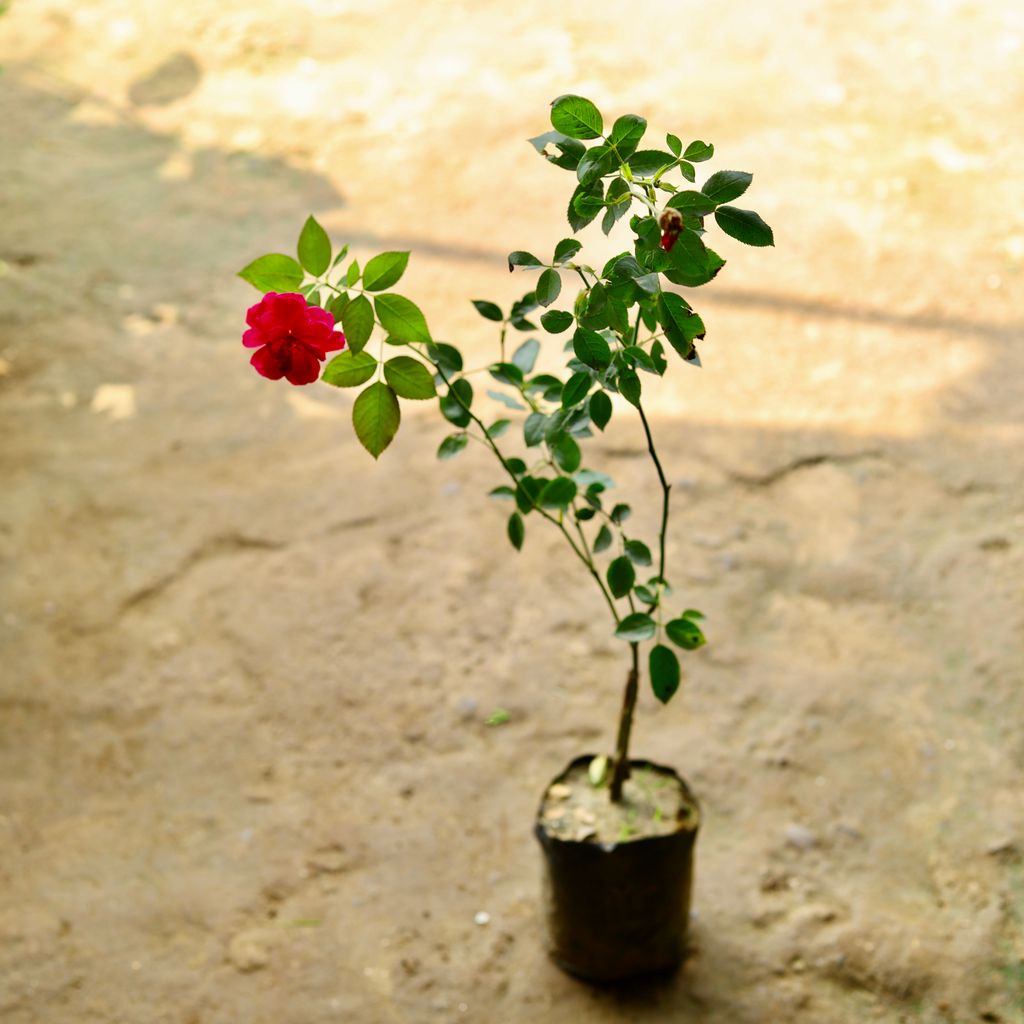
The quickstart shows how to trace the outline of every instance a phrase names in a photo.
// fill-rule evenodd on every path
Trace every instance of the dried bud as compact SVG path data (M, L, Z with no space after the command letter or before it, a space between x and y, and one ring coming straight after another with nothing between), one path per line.
M682 215L676 209L669 207L664 210L659 220L662 233L660 245L663 250L670 251L683 228L684 224Z

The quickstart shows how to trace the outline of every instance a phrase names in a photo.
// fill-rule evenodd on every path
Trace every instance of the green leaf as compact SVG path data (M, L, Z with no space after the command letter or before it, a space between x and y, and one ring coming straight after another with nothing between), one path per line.
M499 322L503 320L503 315L499 306L492 302L484 300L472 300L472 303L481 316L492 321Z
M635 150L646 130L647 120L639 115L627 114L617 118L608 137L608 144L615 147L620 158L624 160L630 156Z
M409 252L388 251L373 257L367 264L363 271L363 286L368 291L381 291L392 286L397 283L404 273L409 259Z
M650 550L643 542L636 540L627 540L624 546L626 554L633 563L642 566L650 566L652 563L652 558Z
M354 259L347 269L345 279L347 287L352 287L359 280L360 274L359 265L358 261Z
M638 376L634 370L626 369L620 372L618 376L618 388L623 397L632 405L638 406L641 398L641 384Z
M561 289L561 281L558 271L551 269L545 269L538 278L535 293L537 302L544 307L550 306L559 296Z
M425 400L435 397L436 391L432 375L422 363L413 357L403 355L389 359L384 365L384 374L385 378L397 395L403 398L417 400Z
M691 358L695 339L703 337L705 332L704 324L700 317L691 311L687 303L678 294L664 291L658 298L657 303L658 320L664 329L667 338L675 350L683 359Z
M695 622L688 618L682 617L667 622L665 631L670 640L678 646L686 650L695 650L702 646L706 641L702 630Z
M684 159L695 162L702 162L711 158L714 153L714 145L699 141L695 141L689 144L683 154Z
M589 391L592 383L592 378L590 374L585 372L577 372L572 375L563 387L561 395L561 404L563 408L569 408L576 405L584 399Z
M459 427L466 427L471 421L469 410L473 399L473 390L470 382L463 378L452 381L448 394L440 398L439 403L442 414L450 422Z
M581 327L576 330L573 339L573 350L581 362L597 370L601 371L607 368L611 361L611 352L607 341L599 334L594 331Z
M495 727L507 723L510 719L510 715L508 711L501 708L497 708L484 720L484 724L491 727Z
M523 251L513 251L508 255L507 259L510 272L516 267L541 267L543 265L539 259L530 253Z
M680 139L676 136L670 133L666 135L666 144L674 156L679 157L682 152L682 144Z
M368 386L357 398L353 407L353 422L356 434L365 449L376 459L388 447L400 426L400 411L397 396L389 385L379 381Z
M351 300L344 309L342 316L342 328L345 335L348 348L355 353L360 353L367 343L373 331L375 321L373 309L369 300L364 296L360 295Z
M603 182L599 179L588 185L579 184L570 199L567 213L568 221L573 231L579 231L593 220L603 210L603 199L604 191Z
M321 275L330 267L332 250L330 240L326 232L311 214L305 222L298 239L297 254L302 267L315 278Z
M631 560L624 556L618 556L609 564L607 572L607 581L612 594L616 598L624 597L630 592L635 582L635 571Z
M489 389L486 393L491 398L510 409L518 411L524 411L526 407L515 399L498 391Z
M748 173L729 170L723 170L712 174L701 188L702 192L711 199L715 204L728 203L742 195L747 190L752 180L752 175Z
M564 332L573 322L574 318L571 313L560 310L550 310L541 315L540 321L543 327L549 333L556 334Z
M564 433L559 435L550 446L555 463L566 473L573 473L579 468L581 461L581 453L578 443L568 434Z
M528 140L533 147L551 163L561 168L574 170L585 151L585 145L559 132L550 131ZM548 145L554 145L559 153L553 154L547 151Z
M515 498L518 507L521 513L527 514L537 506L540 492L545 482L532 476L522 476L518 481Z
M595 539L592 549L594 553L600 553L608 548L612 542L612 534L606 525L602 524Z
M609 174L615 167L616 161L614 152L608 146L595 146L588 150L581 159L576 170L578 180L584 184L588 184Z
M524 440L527 447L533 447L539 445L544 438L547 418L542 412L531 412L524 422Z
M517 551L522 549L525 537L525 525L521 515L517 512L513 512L508 520L507 529L508 538Z
M597 108L591 101L577 95L565 94L552 101L550 120L556 130L573 139L587 140L601 137L603 130L603 119Z
M304 276L302 268L296 260L284 254L270 254L259 257L237 273L239 277L251 284L262 292L294 292L302 283Z
M712 213L716 209L717 201L700 191L692 190L677 192L666 205L681 212L697 217L702 217Z
M326 383L342 388L358 386L364 383L374 375L377 367L377 360L367 353L346 349L329 361L325 368L321 379Z
M453 458L466 448L468 441L468 435L463 432L448 435L441 443L437 451L437 458L441 460L445 460ZM510 494L512 489L506 488Z
M597 391L591 397L588 406L590 417L594 424L603 431L612 416L612 403L608 395L603 391Z
M511 421L503 418L497 420L485 429L487 436L493 439L499 438L507 431L511 424Z
M696 287L706 283L713 279L724 264L724 260L711 250L706 247L700 236L690 229L684 229L678 236L676 243L669 254L669 265L664 271L666 277L674 283L692 287Z
M463 359L458 349L451 345L439 342L427 344L427 353L430 359L448 374L460 372L463 368Z
M514 387L519 388L523 385L524 381L523 371L514 363L495 363L488 367L488 371L493 378L499 382Z
M633 154L627 162L632 172L639 176L650 176L655 174L664 167L675 162L675 158L671 153L655 150L642 150Z
M504 499L507 498L511 499L515 497L515 489L507 485L499 485L488 492L488 496Z
M614 506L610 516L613 522L620 525L630 517L631 513L631 509L629 505L623 503L619 503Z
M664 354L664 348L660 340L651 345L650 356L655 367L655 371L659 376L663 376L667 369L668 364Z
M545 507L567 507L575 498L577 491L577 486L574 480L565 476L559 476L545 484L539 495L538 504Z
M430 342L431 338L425 319L421 311L412 301L397 294L385 294L374 297L374 305L378 320L393 339L400 342Z
M350 301L349 295L342 293L335 295L330 299L325 308L332 314L336 322L340 322L345 309Z
M679 689L681 673L679 662L675 652L665 645L657 644L649 652L649 671L652 688L657 699L665 705Z
M605 235L609 234L616 222L622 218L629 210L632 203L632 196L627 182L621 178L615 178L610 184L607 191L606 201L609 205L602 221L602 230Z
M515 351L512 356L512 362L524 375L532 372L540 349L540 343L535 339L531 338L523 342Z
M729 206L724 206L715 211L715 219L721 229L734 238L748 245L761 247L774 245L773 231L756 212Z
M652 638L656 631L656 624L650 616L644 613L637 612L629 615L622 619L615 631L615 637L631 642L638 642Z
M559 241L555 248L553 260L552 263L563 263L572 259L582 249L582 243L572 237Z

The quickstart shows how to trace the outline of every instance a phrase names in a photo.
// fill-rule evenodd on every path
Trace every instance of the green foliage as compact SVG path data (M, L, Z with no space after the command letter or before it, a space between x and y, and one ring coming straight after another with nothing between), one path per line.
M367 381L375 374L378 364L374 357L364 352L357 352L348 347L328 362L321 377L324 382L343 388L359 386Z
M627 556L619 556L611 561L607 570L607 581L613 597L622 598L632 590L635 582L635 570L633 564Z
M522 549L525 537L525 525L521 515L517 512L513 512L509 518L507 526L507 534L510 541L517 551Z
M713 173L701 188L701 192L705 194L716 205L729 202L741 196L748 188L752 180L752 174L744 172L725 170Z
M365 290L373 292L382 291L393 286L403 275L407 266L409 258L409 252L386 252L373 257L366 265L362 274L363 286Z
M298 238L297 251L299 262L304 270L317 278L326 272L331 263L332 248L330 240L326 232L311 214L307 219Z
M668 702L677 691L680 685L681 671L678 657L672 649L662 644L655 644L649 652L649 673L652 689L657 699L664 704Z
M597 108L591 101L575 95L563 95L553 101L551 109L551 123L557 131L572 139L588 140L600 137L603 132L603 119Z
M397 342L420 343L432 341L423 313L412 301L397 294L389 293L375 297L374 306L378 320L383 328Z
M656 631L656 623L648 614L639 612L629 614L622 619L615 630L615 637L631 642L640 642L652 638Z
M357 296L346 304L341 317L342 329L345 335L348 348L355 353L360 353L367 343L372 334L375 322L373 306L365 296Z
M389 445L397 432L400 421L400 412L398 400L394 390L388 385L379 381L370 385L358 396L353 407L353 423L357 437L367 451L376 459Z
M551 305L559 296L561 289L561 281L558 272L553 269L545 269L538 278L535 294L538 304L546 307Z
M734 238L748 245L761 247L774 245L773 231L756 212L723 205L715 211L715 220L721 229Z
M410 356L399 356L389 359L384 365L384 375L387 382L399 397L415 400L425 400L435 397L436 389L432 376L422 362Z
M472 303L481 316L489 320L499 322L503 320L503 315L499 306L492 302L484 300L472 300Z
M260 257L249 264L239 272L238 276L263 292L293 292L301 283L304 276L302 266L292 257L281 254L269 254Z

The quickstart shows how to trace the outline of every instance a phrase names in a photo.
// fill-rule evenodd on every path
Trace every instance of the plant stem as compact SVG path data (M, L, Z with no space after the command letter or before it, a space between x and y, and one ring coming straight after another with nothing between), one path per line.
M663 587L665 578L666 538L669 510L670 491L671 487L666 478L659 458L656 451L648 420L641 405L637 403L637 408L644 430L648 446L648 450L656 469L662 489L662 516L659 537L659 579Z
M638 643L631 643L631 667L628 674L620 718L614 763L610 787L610 799L614 804L622 799L622 791L625 780L629 777L629 745L634 712L638 693L639 663Z

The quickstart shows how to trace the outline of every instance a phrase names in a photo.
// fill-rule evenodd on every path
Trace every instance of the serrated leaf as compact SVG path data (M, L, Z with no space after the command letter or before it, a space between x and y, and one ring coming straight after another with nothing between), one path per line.
M324 382L342 388L358 386L364 383L374 375L377 367L377 360L367 353L346 349L328 362L321 378Z
M609 204L602 222L602 230L605 235L609 234L615 223L623 217L629 210L632 203L632 196L627 182L621 178L616 178L609 184L605 202Z
M503 317L502 311L498 305L492 302L484 300L472 300L472 303L480 315L489 320L497 322L502 321Z
M644 177L653 175L666 166L675 162L675 158L671 153L655 150L642 150L632 154L627 162L633 174Z
M756 212L723 205L715 213L715 218L720 228L732 237L748 245L761 247L774 245L773 231Z
M545 507L556 507L563 508L568 506L576 496L577 490L577 485L571 478L564 476L559 476L545 484L539 495L538 504Z
M673 195L666 205L683 213L696 217L701 217L711 214L717 206L717 200L700 191L694 190L684 190Z
M369 300L364 296L359 295L352 299L346 306L342 315L342 327L349 350L355 353L361 352L372 334L375 322L373 308Z
M578 443L568 434L563 433L558 436L550 446L555 463L566 473L573 473L579 468L581 461L581 453Z
M625 597L631 590L635 582L635 571L632 563L628 557L620 556L612 560L608 567L606 577L610 591L615 598Z
M588 404L588 410L592 421L602 432L612 416L612 404L608 395L603 391L597 391L592 395Z
M552 101L550 118L553 128L572 139L588 140L600 137L603 131L603 119L597 108L591 101L577 95L565 94Z
M607 341L599 334L594 331L581 327L576 330L573 339L573 351L581 362L597 370L602 371L608 367L611 361L611 352Z
M656 631L656 625L653 619L645 613L637 612L629 615L622 619L615 631L615 637L631 642L638 642L652 638Z
M563 263L573 258L582 249L582 243L573 238L567 238L558 242L554 251L553 263Z
M438 342L427 344L427 353L429 358L447 374L460 372L463 368L463 361L460 351L452 345Z
M694 141L689 144L683 154L684 159L695 162L702 162L711 158L714 153L714 145L698 141Z
M363 287L368 291L381 291L392 286L399 281L406 269L409 258L409 252L388 251L373 257L366 265L363 271Z
M602 180L599 179L588 185L578 185L570 199L567 214L568 221L573 231L579 231L593 220L603 210L603 202L604 188Z
M542 306L546 307L551 305L559 296L561 289L561 280L558 271L551 269L546 269L539 275L535 291L536 301Z
M595 146L588 150L581 159L576 169L577 179L583 184L587 184L607 175L614 169L616 161L614 152L606 146Z
M413 400L425 400L435 397L436 391L432 375L421 362L411 356L398 356L388 360L384 365L384 377L398 396Z
M238 276L263 292L293 292L301 285L304 275L301 265L290 256L275 253L262 256L253 261L239 272Z
M396 294L391 293L376 296L373 301L378 320L391 337L400 343L422 343L431 341L430 334L423 314L413 301Z
M305 222L298 239L297 252L300 264L310 274L315 277L321 276L330 266L332 249L329 237L321 226L311 214Z
M645 118L634 114L627 114L619 117L614 123L608 138L608 144L615 147L620 158L624 160L630 156L636 149L646 130L647 122Z
M549 310L540 317L542 327L549 333L556 334L564 332L568 327L572 325L574 319L571 313L560 310Z
M544 266L536 256L524 251L513 251L508 255L507 260L510 272L516 267L539 267Z
M659 322L664 329L666 337L675 350L682 358L687 359L692 356L694 340L704 336L705 328L703 322L699 316L692 312L688 305L678 294L664 291L657 299L657 312Z
M600 553L608 548L612 542L612 534L606 525L602 524L594 541L592 550L595 554Z
M702 630L692 619L680 617L667 623L665 627L666 634L673 643L685 650L694 650L704 645L706 641Z
M679 157L682 152L682 144L680 139L673 134L670 133L666 135L666 144L673 155Z
M542 412L531 412L525 419L523 428L524 432L524 440L527 447L534 447L540 444L544 440L547 418Z
M652 558L650 550L643 542L636 540L630 540L625 542L624 546L626 554L633 563L642 566L650 566L652 563Z
M585 372L577 372L572 375L563 387L561 394L561 404L563 408L569 408L584 400L592 384L592 378L590 374Z
M528 339L518 346L512 356L512 362L524 375L532 372L540 349L540 343L535 339Z
M508 520L507 529L507 534L510 541L517 551L522 549L525 537L525 525L521 515L517 512L513 512Z
M453 458L466 448L468 441L468 436L463 432L450 435L443 439L436 453L438 459L445 460ZM512 489L506 488L510 493Z
M448 394L440 397L439 404L443 416L450 422L459 427L466 427L471 421L469 410L472 404L473 396L473 390L470 382L463 377L452 382Z
M669 254L669 264L664 270L665 276L674 283L690 287L696 287L704 284L713 279L724 264L724 260L705 245L700 236L690 229L684 229L679 235L675 244Z
M665 645L658 644L653 646L649 654L649 672L652 689L657 699L665 705L677 691L680 684L681 672L679 662L675 652Z
M580 142L556 131L550 131L528 140L533 147L550 162L556 166L565 169L574 170L585 151L585 146ZM558 150L557 154L548 153L547 148L551 144Z
M713 173L701 187L701 191L717 204L728 203L742 195L748 188L752 180L752 175L746 172L724 170Z
M357 437L367 451L376 459L388 447L400 426L400 411L397 397L389 385L379 381L372 384L357 397L353 407L353 423Z
M617 383L619 391L626 400L634 406L638 406L640 402L642 389L639 378L635 371L628 369L624 369L619 373Z
M347 288L354 286L359 279L360 275L359 261L354 259L347 269L345 279Z

